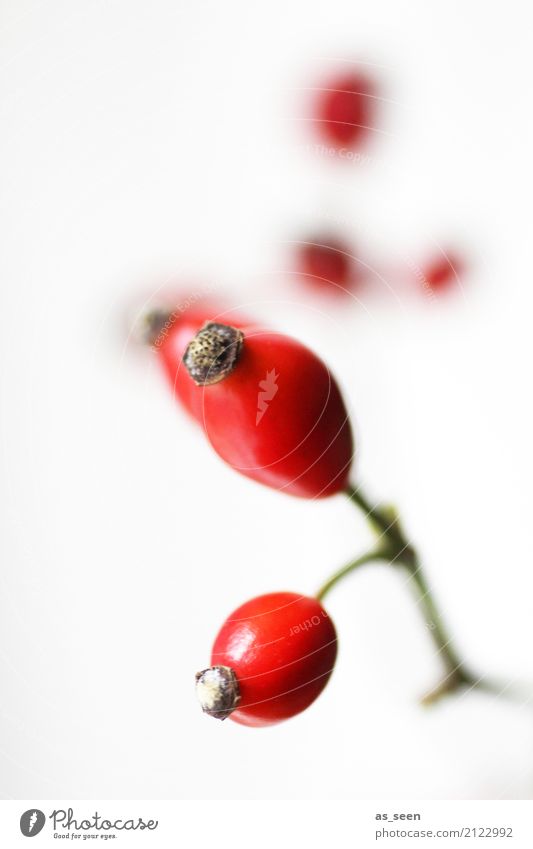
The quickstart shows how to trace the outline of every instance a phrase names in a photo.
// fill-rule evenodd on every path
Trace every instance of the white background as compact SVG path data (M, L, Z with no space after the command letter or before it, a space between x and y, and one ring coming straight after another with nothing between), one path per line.
M247 597L282 588L311 594L324 577L369 543L366 526L342 497L316 503L292 499L247 481L223 466L171 399L152 354L139 350L128 337L128 322L145 300L155 303L170 277L188 288L211 283L266 322L300 337L324 355L344 386L357 425L356 477L375 496L397 501L462 652L475 668L511 680L532 681L530 482L532 474L531 355L531 50L526 3L358 1L296 2L4 2L0 36L2 68L0 350L1 354L0 793L5 798L530 798L533 788L531 708L473 693L423 712L416 697L439 678L439 665L403 578L373 566L332 593L327 605L340 633L340 657L332 680L315 706L293 721L260 732L201 715L193 691L193 673L207 664L212 640L224 618ZM437 302L399 288L393 274L371 277L359 300L340 306L306 296L287 272L286 242L325 220L358 242L373 270L455 239L470 257L470 268L452 296ZM366 163L335 163L309 150L309 127L301 119L301 90L339 62L367 62L383 84L382 113Z

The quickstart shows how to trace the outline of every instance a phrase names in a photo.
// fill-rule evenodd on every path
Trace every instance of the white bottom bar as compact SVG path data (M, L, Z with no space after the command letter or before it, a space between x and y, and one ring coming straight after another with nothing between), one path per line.
M531 849L533 845L533 802L527 801L356 801L216 801L87 800L65 801L32 800L0 802L0 847L28 846L28 838L36 837L36 845L71 845L174 847L209 849L263 849L301 847L352 847L362 849L372 846L420 847L483 846L487 849Z

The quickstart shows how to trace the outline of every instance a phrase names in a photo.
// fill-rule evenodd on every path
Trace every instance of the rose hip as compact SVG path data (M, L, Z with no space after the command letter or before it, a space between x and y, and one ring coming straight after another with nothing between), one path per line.
M317 131L323 138L325 142L339 148L357 148L373 128L375 121L375 84L365 74L355 71L348 71L343 74L339 74L325 81L316 98L314 113Z
M305 283L313 286L317 289L337 294L341 294L352 287L357 277L354 261L351 254L351 247L338 239L332 239L325 237L319 238L312 241L307 241L298 245L295 252L296 271Z
M232 467L244 475L271 487L300 497L317 498L335 494L346 488L353 455L353 442L350 421L337 383L328 368L314 352L290 337L267 330L248 327L240 328L211 321L195 335L182 358L192 385L189 402L216 452Z
M435 293L443 291L457 284L459 280L459 276L463 270L463 261L458 255L441 253L430 260L427 264L421 271L421 276L424 287Z
M317 599L288 592L277 592L257 597L240 606L224 623L214 642L211 658L212 666L196 675L197 694L204 711L215 718L224 719L229 716L238 723L256 727L270 725L289 718L306 709L318 696L327 684L335 663L337 651L337 638L333 623Z

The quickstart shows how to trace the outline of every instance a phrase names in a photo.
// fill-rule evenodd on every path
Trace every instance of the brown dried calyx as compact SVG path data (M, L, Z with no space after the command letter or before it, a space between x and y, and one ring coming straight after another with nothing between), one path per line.
M201 387L219 382L229 375L235 367L241 352L244 336L240 330L228 325L212 322L207 322L190 342L183 356L183 362L194 382Z
M203 711L213 717L224 720L234 711L240 700L240 695L238 683L235 673L232 668L225 666L213 666L196 674L196 692Z
M158 307L143 315L140 322L134 329L137 339L144 344L158 347L168 334L168 330L172 325L176 319L177 312L163 307Z

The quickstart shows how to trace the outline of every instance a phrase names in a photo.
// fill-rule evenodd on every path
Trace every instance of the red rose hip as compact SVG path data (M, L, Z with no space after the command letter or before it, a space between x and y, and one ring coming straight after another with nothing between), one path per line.
M335 663L337 651L337 638L333 623L317 599L289 592L276 592L254 598L235 610L225 622L214 642L211 659L212 666L196 675L197 694L204 712L219 719L231 718L241 724L257 727L274 724L294 716L307 708L318 696L327 684Z
M329 239L325 237L297 244L295 260L296 270L306 284L311 285L317 289L337 294L342 294L352 287L356 280L356 270L350 246L337 239Z
M327 143L339 148L357 148L372 129L375 122L375 85L367 76L359 72L350 71L327 80L317 96L314 113L317 130Z
M432 258L422 270L421 274L424 287L434 293L445 291L460 282L460 276L464 269L463 259L458 254L450 254L442 253Z
M239 328L211 321L197 333L186 349L183 360L197 394L192 403L214 450L232 467L244 475L276 489L301 497L316 498L332 495L346 489L353 455L353 443L350 422L339 388L328 368L312 351L295 340L282 334L251 327Z

